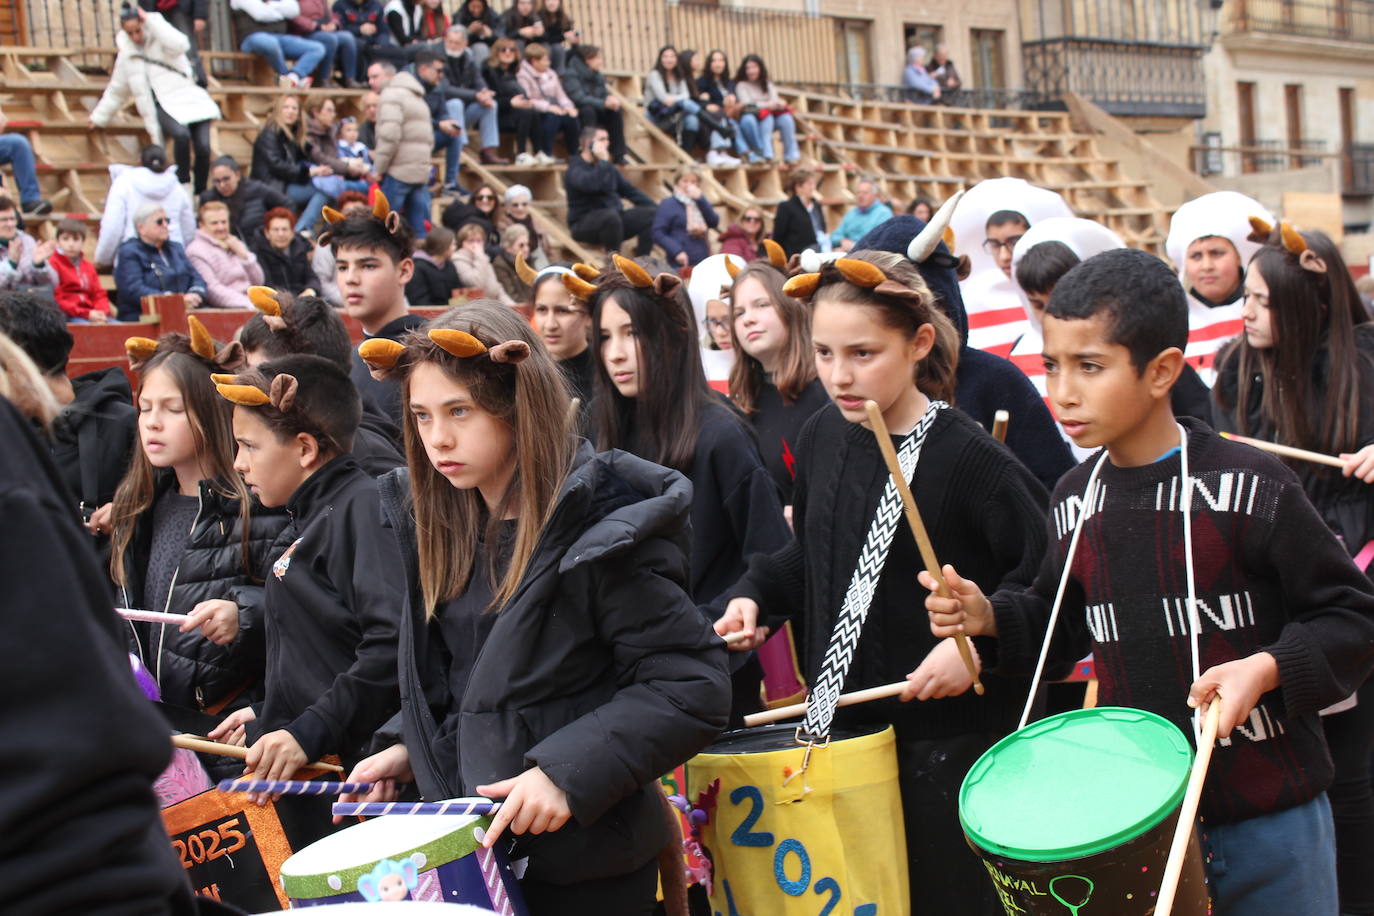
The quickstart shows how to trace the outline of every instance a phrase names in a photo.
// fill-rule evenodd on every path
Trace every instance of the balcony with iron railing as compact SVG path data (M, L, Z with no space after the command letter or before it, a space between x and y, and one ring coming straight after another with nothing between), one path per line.
M1222 19L1225 35L1230 36L1255 33L1349 42L1374 43L1374 0L1251 0L1228 0Z
M1206 89L1202 60L1205 47L1086 37L1059 37L1022 42L1026 89L1039 97L1057 99L1071 92L1083 96L1111 114L1121 116L1158 116L1200 118L1206 114Z

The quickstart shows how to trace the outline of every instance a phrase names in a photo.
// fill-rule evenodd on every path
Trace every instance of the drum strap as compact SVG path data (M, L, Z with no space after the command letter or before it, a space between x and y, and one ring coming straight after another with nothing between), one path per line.
M859 557L807 708L805 720L798 733L798 740L820 743L827 741L840 696L897 527L903 521L903 505L894 481L889 476ZM941 401L932 400L923 416L898 447L898 461L906 481L912 481L925 438L940 410L948 405Z

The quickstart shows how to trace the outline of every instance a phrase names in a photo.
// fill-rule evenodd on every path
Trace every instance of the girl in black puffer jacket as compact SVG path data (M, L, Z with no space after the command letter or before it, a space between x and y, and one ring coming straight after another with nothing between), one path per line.
M132 359L144 358L138 395L139 447L109 511L112 542L110 569L125 606L192 615L186 626L129 623L130 645L157 679L164 702L183 708L216 713L261 698L265 651L262 627L262 585L272 541L287 524L285 514L262 509L245 490L233 466L234 446L230 409L216 393L209 374L238 355L228 349L217 355L208 334L192 316L193 342L182 335L166 335L152 349L150 341L130 340Z

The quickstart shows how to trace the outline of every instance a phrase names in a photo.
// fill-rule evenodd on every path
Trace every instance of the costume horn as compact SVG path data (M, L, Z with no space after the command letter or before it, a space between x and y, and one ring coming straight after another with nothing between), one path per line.
M641 288L647 288L653 286L653 279L644 268L633 261L616 254L612 254L612 260L616 268L635 286Z
M488 347L471 334L454 329L439 328L428 331L428 337L436 344L450 354L461 358L473 356L487 352Z
M810 272L795 275L786 281L783 288L785 294L791 298L800 299L805 299L814 294L819 284L820 276L819 272Z
M187 315L187 322L190 333L190 343L192 352L203 359L213 362L217 356L212 337L201 321L195 315Z
M850 258L840 258L835 261L835 266L847 281L857 286L868 288L874 288L888 279L881 269L869 262Z
M565 288L574 299L586 302L596 291L596 286L579 276L575 271L562 275L562 281Z
M217 392L224 398L237 405L251 407L261 406L270 402L268 394L258 387L251 385L229 384L216 384Z
M772 239L764 239L763 243L769 263L775 268L779 270L785 271L787 267L787 258L782 246Z
M1251 215L1248 220L1252 230L1247 240L1262 244L1267 241L1272 234L1274 228L1272 224L1261 217Z
M737 277L743 268L735 264L731 256L726 255L725 266L727 273L732 280Z
M515 261L515 269L517 275L522 282L528 285L533 285L538 275L536 271L529 266L523 254L517 254Z
M915 263L922 263L935 251L949 226L955 209L965 193L965 189L960 189L940 207L927 225L912 241L908 246L907 257Z
M571 269L576 276L586 282L594 284L601 277L601 272L592 266L581 262L575 262Z
M1280 222L1280 233L1284 247L1290 252L1296 255L1300 255L1307 250L1307 243L1300 233L1285 219Z
M247 295L252 305L266 316L281 317L282 309L277 297L278 293L275 289L265 286L250 286L247 291Z
M397 341L380 337L367 339L359 346L357 351L360 357L369 367L383 369L391 369L405 349L404 345Z

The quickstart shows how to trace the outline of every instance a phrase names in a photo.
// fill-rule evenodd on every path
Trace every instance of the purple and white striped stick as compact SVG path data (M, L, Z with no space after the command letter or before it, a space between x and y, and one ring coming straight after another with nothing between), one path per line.
M372 783L360 782L279 780L229 779L218 782L217 789L223 792L240 792L291 795L333 795L349 793L363 793L372 789Z
M428 815L488 815L500 810L501 802L481 800L460 799L440 802L389 802L333 803L332 813L337 816Z
M115 608L116 612L122 617L129 620L156 623L180 625L189 619L189 615L137 609L123 608Z

